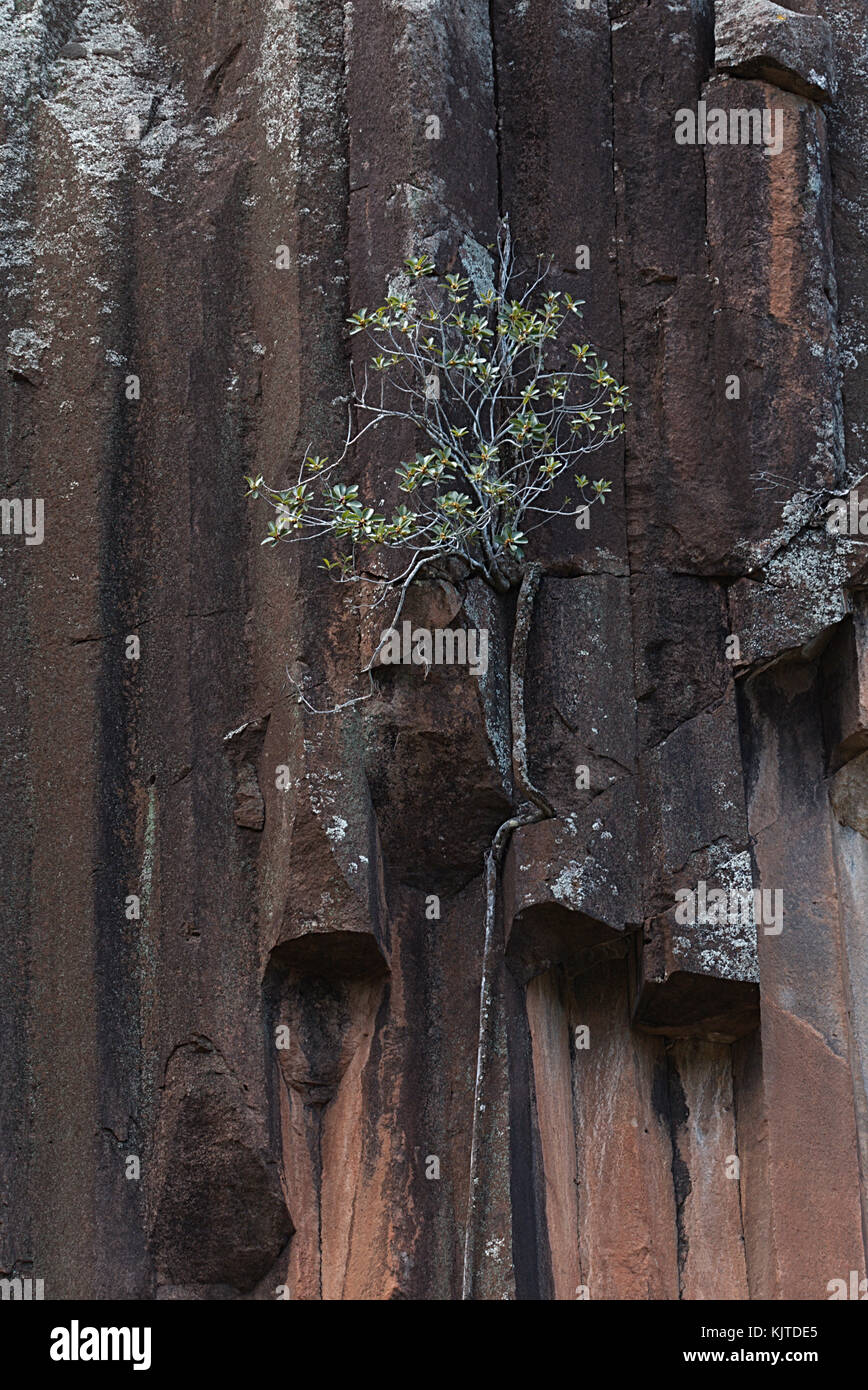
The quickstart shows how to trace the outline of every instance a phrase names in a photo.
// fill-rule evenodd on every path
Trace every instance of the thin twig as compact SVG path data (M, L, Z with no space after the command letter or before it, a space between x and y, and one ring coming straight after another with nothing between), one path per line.
M287 666L285 669L287 678L292 686L299 692L298 699L311 712L318 715L330 715L341 711L371 698L375 692L372 676L368 670L370 689L367 694L347 700L329 709L318 709L312 705L305 695L301 686L291 675Z

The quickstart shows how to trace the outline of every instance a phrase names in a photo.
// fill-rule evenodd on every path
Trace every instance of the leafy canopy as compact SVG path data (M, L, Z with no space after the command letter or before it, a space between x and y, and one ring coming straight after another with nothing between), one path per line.
M345 448L333 461L308 452L293 486L272 489L261 476L246 478L249 496L266 498L276 514L262 543L333 538L346 543L336 558L323 558L322 565L339 581L360 578L362 554L372 546L404 551L409 558L405 570L387 583L407 583L421 571L445 560L458 560L501 592L516 580L529 532L551 518L604 499L612 484L576 472L577 505L568 496L554 503L555 487L577 462L623 433L628 394L588 344L570 341L583 301L544 287L551 267L539 268L531 283L518 287L508 222L502 223L496 247L496 278L471 280L454 273L438 276L427 254L413 256L382 306L356 311L349 320L351 334L365 334L368 350L361 387L354 385ZM388 513L362 499L359 486L345 481L349 452L364 434L390 420L413 425L423 449L397 467L396 484L405 499Z

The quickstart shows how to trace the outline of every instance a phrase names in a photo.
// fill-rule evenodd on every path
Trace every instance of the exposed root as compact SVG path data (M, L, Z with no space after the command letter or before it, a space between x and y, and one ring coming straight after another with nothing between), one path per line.
M510 667L510 713L512 732L512 752L513 774L518 791L541 812L534 820L554 818L555 812L548 800L532 785L527 765L527 736L524 691L528 641L532 624L534 604L542 573L542 565L533 562L526 570L519 591Z
M528 639L532 623L534 602L542 573L541 565L533 564L527 568L519 591L510 662L510 710L513 774L516 787L524 799L515 813L499 827L485 856L485 926L480 995L478 1042L471 1143L470 1169L463 1263L462 1300L472 1299L476 1245L476 1229L480 1195L479 1158L481 1119L484 1108L484 1089L491 1048L493 1021L491 1015L492 980L495 961L495 941L501 865L513 831L520 826L555 817L555 811L548 801L532 784L527 767L527 748L524 688Z

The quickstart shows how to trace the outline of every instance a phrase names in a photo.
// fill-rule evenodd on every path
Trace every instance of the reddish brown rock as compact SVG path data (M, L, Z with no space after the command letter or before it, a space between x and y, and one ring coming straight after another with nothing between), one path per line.
M333 458L343 447L353 308L378 303L408 252L425 248L443 268L481 275L500 214L508 212L523 264L550 253L556 287L585 299L583 329L635 400L623 442L590 461L613 489L586 533L567 516L531 536L543 568L526 681L529 770L557 813L512 836L497 919L469 1293L475 1299L826 1299L829 1280L864 1274L868 1163L864 624L862 535L829 533L827 502L865 491L866 17L852 2L659 6L354 0L67 5L3 10L3 178L3 498L45 501L42 545L4 526L0 564L5 639L0 667L4 780L0 955L0 1273L33 1270L50 1298L295 1299L458 1299L462 1293L485 909L482 864L494 830L517 807L508 726L508 650L515 601L445 581L410 596L412 621L488 630L488 669L365 667L380 633L305 552L261 548L261 520L243 497L245 472L292 479L309 444ZM719 883L783 893L783 930L739 936L673 920L676 892ZM782 145L676 143L677 111L782 113ZM366 439L349 466L379 500L412 437Z
M678 1212L680 1296L685 1299L744 1299L748 1297L741 1196L741 1164L737 1149L730 1048L698 1041L674 1043L669 1052L670 1094L673 1098L673 1164Z
M750 778L749 814L760 884L781 891L784 911L780 931L763 927L758 933L761 998L762 1085L766 1132L765 1175L770 1239L775 1253L775 1284L787 1298L821 1298L838 1271L863 1268L858 1126L852 1098L862 1087L858 1042L849 1013L850 973L845 943L852 930L845 917L853 895L840 893L833 837L835 822L824 799L814 793L824 776L826 759L820 715L820 683L815 663L783 661L752 678L745 687Z

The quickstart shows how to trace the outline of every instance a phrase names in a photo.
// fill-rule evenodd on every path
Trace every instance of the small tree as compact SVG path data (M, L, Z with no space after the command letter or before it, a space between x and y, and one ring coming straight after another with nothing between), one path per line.
M568 329L583 302L553 290L533 298L549 272L547 267L520 294L510 295L515 269L507 221L499 232L497 282L477 287L469 309L471 282L454 273L435 279L433 262L424 254L407 261L406 289L390 294L382 306L351 315L351 334L366 333L371 349L360 390L354 385L345 448L335 461L308 453L292 486L273 489L260 477L246 479L250 496L265 498L276 512L263 543L337 538L346 548L321 564L339 582L373 582L381 592L398 589L401 604L410 583L420 575L459 571L479 577L501 594L521 579L528 534L551 518L574 512L570 498L551 506L556 484L583 458L622 433L627 394L588 345L569 341ZM427 449L396 469L397 488L408 498L388 517L359 497L359 487L342 480L350 451L366 433L388 421L405 421L422 435ZM372 551L400 553L407 563L386 579L366 572L362 558ZM605 499L611 483L575 474L580 508Z
M397 594L392 626L398 622L410 584L421 578L444 576L457 582L477 576L499 595L519 586L509 665L512 764L518 807L497 831L486 855L486 914L468 1212L465 1237L463 1297L471 1294L476 1210L479 1124L489 1040L491 989L500 866L513 829L556 814L547 800L532 784L527 767L524 685L528 637L541 566L524 558L529 534L552 518L575 514L605 500L612 484L573 473L578 496L554 502L557 486L580 461L623 433L628 394L589 345L571 341L571 328L584 302L543 287L551 267L539 264L532 282L519 286L507 219L499 228L493 275L469 279L453 273L439 276L425 253L406 260L406 273L380 307L351 315L351 334L366 333L369 349L360 387L354 379L344 451L333 462L308 452L291 487L273 489L261 477L247 478L249 496L264 498L276 512L263 543L339 540L341 548L320 561L335 582L373 585L372 607ZM367 432L389 422L404 422L421 438L424 450L396 468L397 489L408 499L386 516L344 479L349 453ZM388 628L364 670L369 674L388 635Z

